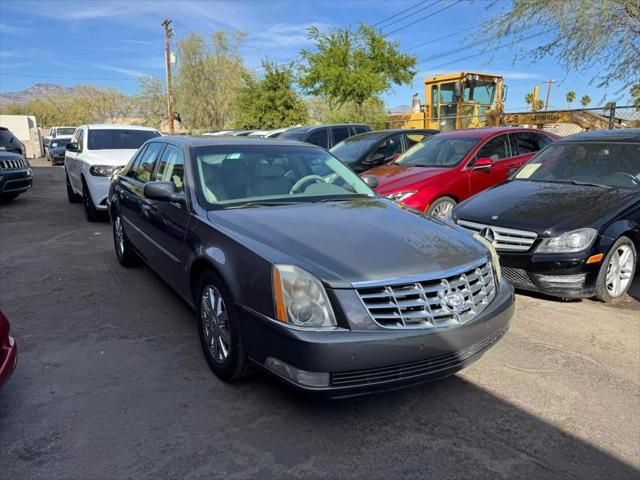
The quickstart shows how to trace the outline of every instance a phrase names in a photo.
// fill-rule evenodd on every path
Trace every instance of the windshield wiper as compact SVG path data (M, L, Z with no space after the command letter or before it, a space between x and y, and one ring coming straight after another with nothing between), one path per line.
M223 209L237 209L242 208L261 207L282 206L303 203L298 201L271 201L265 200L263 201L253 201L235 205L231 205L223 207Z
M565 183L570 183L574 185L581 186L591 186L610 189L611 189L615 188L612 186L601 184L589 182L584 182L573 180L569 180L569 181Z
M349 194L351 195L342 196L328 197L322 198L317 200L317 202L324 202L345 201L350 201L354 199L363 198L374 198L373 196L366 194Z

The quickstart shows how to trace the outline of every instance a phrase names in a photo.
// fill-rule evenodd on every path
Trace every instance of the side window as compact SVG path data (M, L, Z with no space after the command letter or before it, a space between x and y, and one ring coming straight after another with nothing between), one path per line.
M180 192L184 191L184 157L181 149L173 145L167 145L163 153L157 170L155 175L154 180L159 181L170 181L176 186L176 190Z
M133 158L128 165L127 170L125 176L132 178L135 178L135 173L145 151L146 151L147 145L141 147Z
M553 143L553 139L547 136L547 135L535 133L537 134L535 134L538 138L538 144L539 150L543 148L552 143Z
M427 136L423 134L406 134L405 137L407 141L407 147L410 148L414 145L423 141Z
M368 131L369 131L365 126L361 125L354 125L356 126L352 126L352 130L356 133L353 134L358 134L367 132Z
M140 160L136 160L134 167L134 171L130 177L135 178L139 181L145 183L150 180L157 158L164 145L163 143L156 142L148 144L148 145L144 153L141 155Z
M349 137L349 127L345 126L343 127L333 127L332 130L333 140L333 144L336 145L343 140Z
M77 133L77 141L80 151L84 151L84 129L80 128L73 133Z
M325 128L321 128L311 133L307 139L306 142L326 148L328 147L328 130Z
M476 158L481 158L485 157L489 158L495 162L506 158L509 156L509 152L507 140L507 135L501 135L491 139L480 149L476 155Z
M385 155L385 161L391 160L398 156L402 151L402 135L396 135L386 140L381 146L377 148L373 155L381 153Z
M526 132L516 132L514 135L516 142L518 154L522 155L538 151L540 148L538 144L538 135L534 133Z

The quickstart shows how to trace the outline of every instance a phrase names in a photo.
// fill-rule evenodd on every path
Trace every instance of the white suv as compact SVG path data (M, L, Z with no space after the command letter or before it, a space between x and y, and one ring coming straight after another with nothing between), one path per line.
M101 211L106 211L106 201L111 175L118 169L125 165L142 144L149 139L161 135L158 131L151 128L126 125L83 125L76 129L67 147L65 157L65 165L68 202L75 203L82 201L86 218L90 221L100 220Z

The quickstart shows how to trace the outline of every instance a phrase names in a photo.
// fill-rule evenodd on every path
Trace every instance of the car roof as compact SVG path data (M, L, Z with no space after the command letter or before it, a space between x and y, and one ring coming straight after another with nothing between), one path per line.
M114 124L89 124L85 126L89 129L123 129L130 130L151 131L158 131L157 129L150 127L134 125Z
M256 137L220 136L206 136L167 136L157 137L148 141L151 142L166 142L181 145L185 147L216 146L243 146L247 145L264 146L303 146L313 148L322 148L317 146L303 142L278 138L274 139L268 139Z
M346 140L368 137L374 137L381 138L387 136L391 136L402 133L411 134L419 134L423 133L436 134L440 131L433 129L415 129L407 128L403 129L399 128L395 129L375 130L361 133L347 138Z
M604 130L599 130L587 131L571 135L560 140L562 142L578 142L582 141L597 142L640 142L640 128L624 128L626 129Z
M517 127L502 126L498 127L487 127L456 130L438 134L438 137L464 137L487 138L496 134L513 132L524 131L542 132L554 136L549 132L538 129L522 127Z
M322 128L330 127L353 126L366 126L365 124L357 123L342 123L338 124L331 124L313 125L289 128L286 133L291 133L298 132L303 133L311 131L315 129Z

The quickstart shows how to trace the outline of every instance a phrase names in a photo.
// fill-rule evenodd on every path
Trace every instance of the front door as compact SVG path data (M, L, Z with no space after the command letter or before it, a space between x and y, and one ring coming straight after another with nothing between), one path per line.
M469 190L471 196L488 188L506 181L509 175L511 151L507 134L502 134L488 140L477 152L467 171L469 176ZM473 162L481 158L489 158L494 162L486 168L474 168Z

